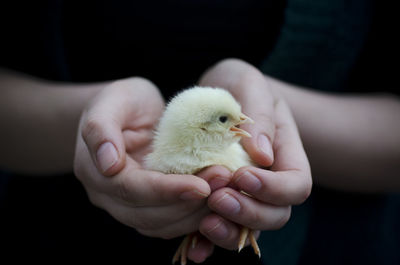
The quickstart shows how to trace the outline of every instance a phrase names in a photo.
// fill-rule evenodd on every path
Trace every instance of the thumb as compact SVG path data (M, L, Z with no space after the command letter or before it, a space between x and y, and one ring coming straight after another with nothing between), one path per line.
M122 114L118 112L118 108L112 108L109 106L116 106L111 101L113 97L103 97L102 99L95 102L82 116L80 127L81 136L83 139L89 151L93 161L100 173L106 176L112 176L121 171L125 164L125 146L122 131Z
M243 61L236 59L226 59L217 64L203 75L200 81L201 85L215 86L224 88L231 92L235 98L239 101L242 106L242 112L256 122L253 124L242 124L240 127L249 132L252 136L251 138L242 138L242 144L254 162L262 166L268 167L272 165L274 158L272 146L274 139L275 130L274 105L274 98L267 82L264 76L258 69Z
M258 81L254 78L252 84L247 89L245 94L240 96L240 100L243 109L243 113L251 118L255 122L251 124L242 124L241 127L242 128L251 134L252 138L246 137L242 138L242 145L250 156L252 160L261 166L268 167L272 165L274 160L273 144L275 135L274 98L268 87L268 85L262 77Z
M253 114L254 112L250 111L246 111L246 115L252 118L256 123L249 125L245 124L241 126L241 127L253 136L250 138L242 138L242 144L245 149L251 158L256 163L261 166L268 167L272 165L274 160L274 157L272 145L275 131L274 124L271 117L267 116L267 114Z

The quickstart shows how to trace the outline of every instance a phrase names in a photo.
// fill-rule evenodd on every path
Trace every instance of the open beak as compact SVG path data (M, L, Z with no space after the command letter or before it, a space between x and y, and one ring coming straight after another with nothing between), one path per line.
M239 122L230 128L230 131L234 132L235 136L244 137L251 137L251 134L244 130L235 126L246 123L254 123L254 121L250 118L242 113L240 116L240 118Z

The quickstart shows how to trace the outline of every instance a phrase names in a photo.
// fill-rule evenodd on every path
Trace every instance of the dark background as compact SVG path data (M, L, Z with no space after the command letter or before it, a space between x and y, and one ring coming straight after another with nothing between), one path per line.
M318 1L304 0L272 1L245 0L225 1L58 1L3 1L0 5L0 65L43 78L65 82L90 82L114 79L135 75L150 79L159 87L167 98L179 90L194 84L205 69L220 60L229 57L241 58L259 67L268 74L299 85L327 91L364 93L372 91L398 93L399 42L395 40L399 27L397 10L394 5L385 1ZM3 171L0 175L0 253L5 256L18 251L12 258L24 258L26 253L35 252L33 257L45 258L55 254L62 258L76 258L83 253L94 261L108 256L118 260L127 258L132 264L142 264L137 260L145 258L151 263L168 264L180 239L169 241L142 237L132 229L120 224L103 211L91 205L82 186L72 174L49 178L37 176L21 176ZM264 264L386 264L400 264L400 231L397 224L400 220L400 200L398 194L354 194L314 187L313 193L306 203L293 209L293 217L282 230L262 233L261 242ZM218 248L207 264L256 264L260 262L247 248L240 254Z

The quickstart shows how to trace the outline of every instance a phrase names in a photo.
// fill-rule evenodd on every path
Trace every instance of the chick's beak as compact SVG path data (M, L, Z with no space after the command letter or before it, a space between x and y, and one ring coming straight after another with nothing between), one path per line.
M251 137L251 134L244 130L235 126L246 123L254 123L254 122L251 118L247 116L242 113L239 118L240 119L239 122L230 128L230 131L234 132L235 136L244 137Z

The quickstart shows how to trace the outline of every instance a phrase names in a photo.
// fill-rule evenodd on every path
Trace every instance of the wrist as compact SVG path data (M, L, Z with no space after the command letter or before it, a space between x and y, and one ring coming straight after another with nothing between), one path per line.
M104 85L100 84L86 85L70 84L51 82L26 75L9 71L0 71L0 84L4 93L0 100L0 120L5 129L0 132L0 143L2 147L0 154L0 167L15 172L26 174L43 175L63 173L72 171L72 160L76 135L80 114L87 103Z

